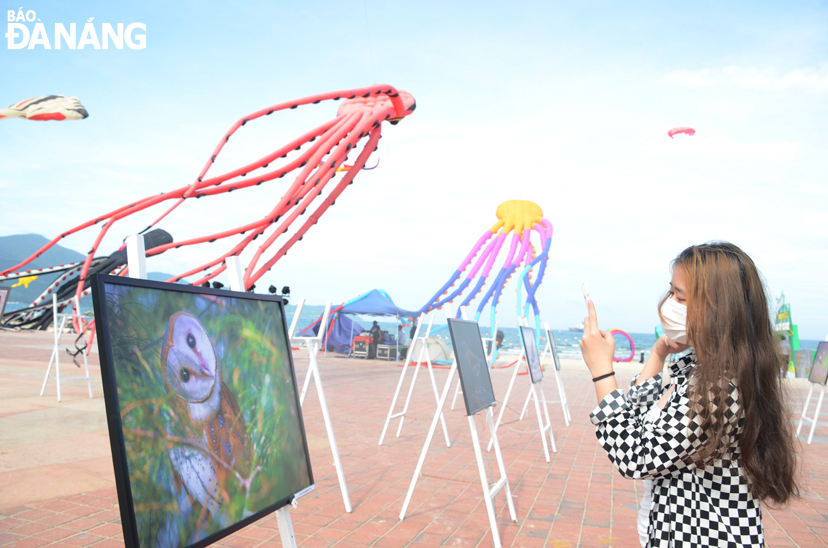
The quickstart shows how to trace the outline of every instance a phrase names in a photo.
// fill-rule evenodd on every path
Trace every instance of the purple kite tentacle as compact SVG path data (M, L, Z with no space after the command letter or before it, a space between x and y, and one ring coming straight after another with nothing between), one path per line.
M472 278L466 278L456 290L446 297L432 304L429 309L437 308L448 302L452 300L464 291L466 287L470 284Z
M466 307L475 297L481 290L487 279L485 276L481 276L469 295L463 301L458 308L458 314L461 307Z
M459 278L462 273L460 270L456 270L452 275L448 281L436 292L418 312L420 314L428 312L432 308L432 303L436 302L443 293L447 291L450 286Z

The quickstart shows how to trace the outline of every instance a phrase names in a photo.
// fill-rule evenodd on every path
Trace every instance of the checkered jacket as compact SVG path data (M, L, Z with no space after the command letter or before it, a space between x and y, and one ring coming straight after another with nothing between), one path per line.
M650 517L648 548L675 547L725 547L764 546L764 539L760 503L751 494L740 461L738 441L743 419L736 421L727 442L731 448L727 456L701 467L689 462L706 440L695 417L691 424L689 416L688 386L691 381L689 374L696 365L695 354L691 352L670 367L670 383L676 386L656 421L644 421L647 410L665 393L661 373L635 386L636 377L626 395L619 389L607 395L592 412L590 418L596 429L597 438L613 464L625 478L653 479L652 506ZM730 408L727 417L740 417L738 393L731 383L727 403Z

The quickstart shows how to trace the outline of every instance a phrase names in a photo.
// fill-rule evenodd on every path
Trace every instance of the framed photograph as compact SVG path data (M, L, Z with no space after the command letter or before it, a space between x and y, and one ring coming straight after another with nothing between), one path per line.
M828 380L828 342L822 341L818 345L809 377L809 381L813 383L825 385Z
M280 297L101 275L92 284L106 409L125 546L129 548L201 548L286 505L295 497L313 489L313 479L282 302Z
M796 350L794 353L793 359L795 366L795 373L797 378L808 378L814 361L815 352L812 350Z
M488 365L480 331L477 322L449 318L448 323L449 329L458 369L467 415L473 415L495 403L495 398Z
M537 348L534 329L530 327L520 327L521 336L529 369L531 380L533 384L539 382L543 379L543 372L540 360L540 356Z
M4 310L7 303L11 288L9 287L0 287L0 319L4 314Z
M549 341L554 362L556 370L559 371L561 370L561 365L556 346L553 330L549 329L545 331Z

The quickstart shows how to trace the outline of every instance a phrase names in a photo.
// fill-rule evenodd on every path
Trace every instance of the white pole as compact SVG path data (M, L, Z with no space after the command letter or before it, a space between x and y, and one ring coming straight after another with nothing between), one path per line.
M134 234L127 237L126 242L126 246L129 271L129 277L136 279L147 279L146 255L144 239L143 235L139 234Z

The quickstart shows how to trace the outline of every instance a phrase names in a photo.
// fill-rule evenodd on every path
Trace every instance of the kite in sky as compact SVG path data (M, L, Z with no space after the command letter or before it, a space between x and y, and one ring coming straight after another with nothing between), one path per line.
M677 127L668 131L668 136L672 139L674 135L681 134L686 134L690 136L695 135L695 129L690 127Z
M38 121L54 120L58 121L67 120L80 120L88 117L87 111L76 97L68 97L60 95L48 95L25 100L13 105L6 109L0 109L0 119L13 118L23 118Z

